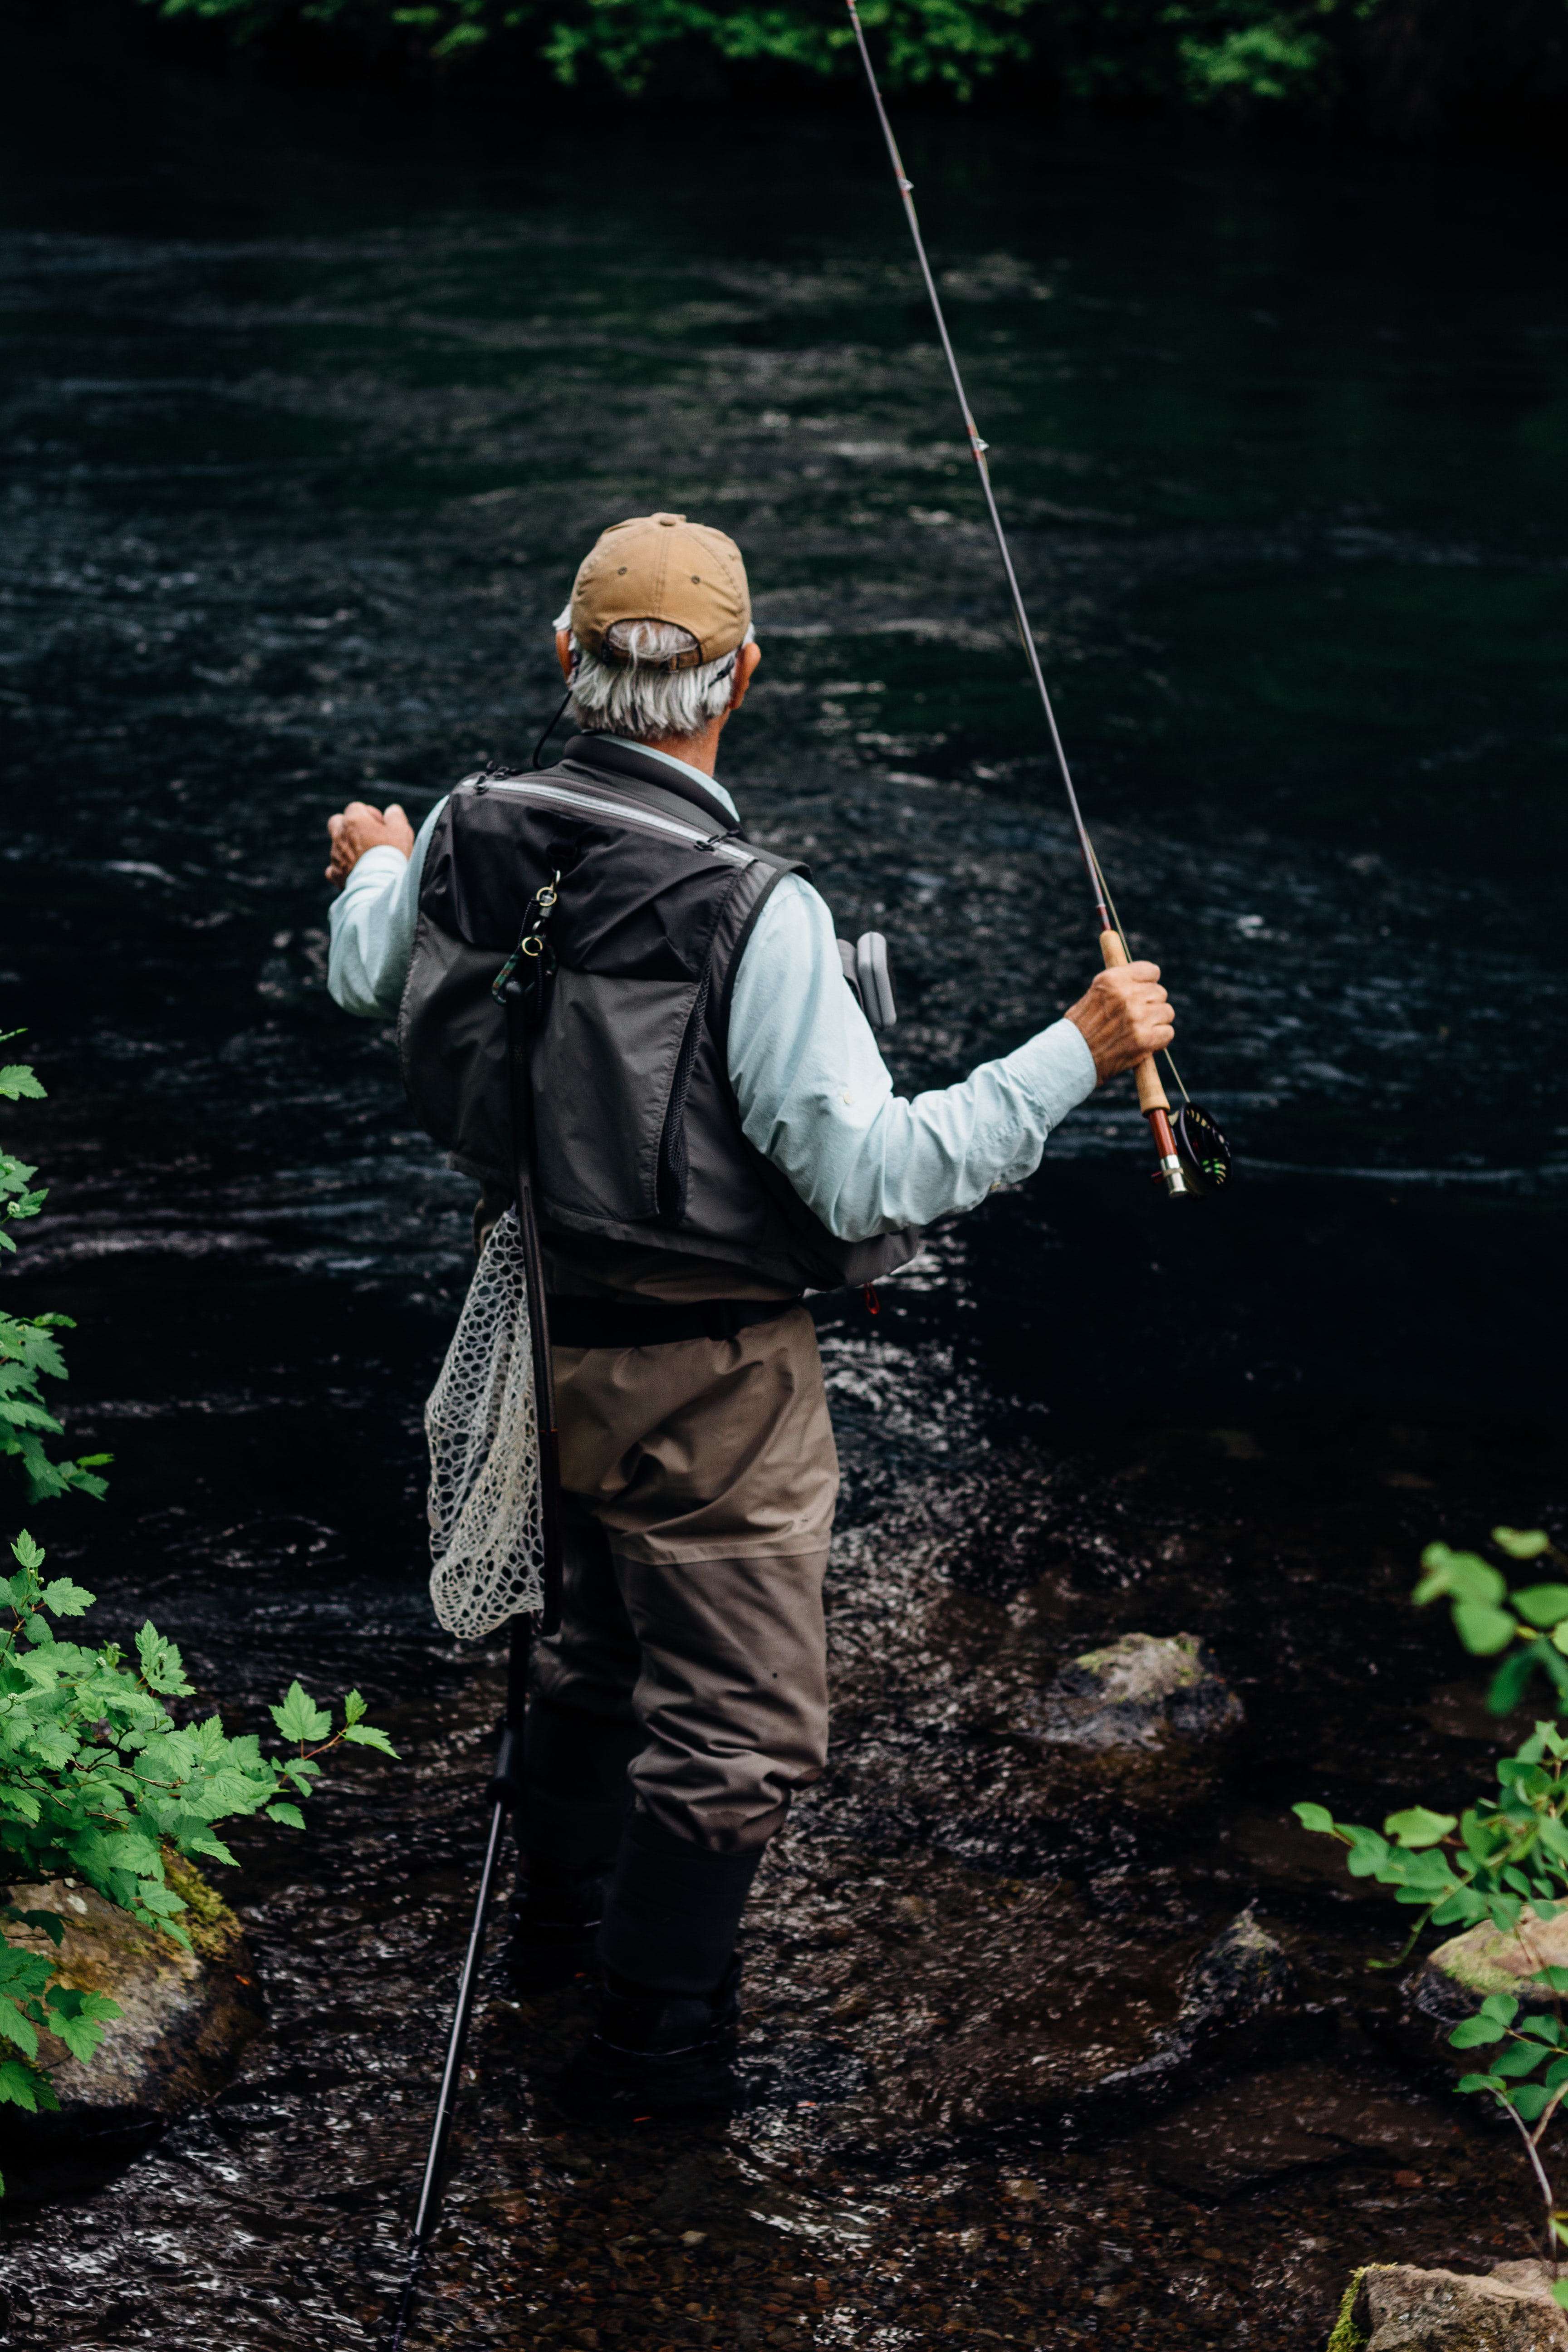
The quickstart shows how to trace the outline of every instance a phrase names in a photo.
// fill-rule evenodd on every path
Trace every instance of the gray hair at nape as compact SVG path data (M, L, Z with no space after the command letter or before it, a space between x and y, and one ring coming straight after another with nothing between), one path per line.
M732 653L703 665L677 670L668 667L675 658L694 649L698 639L679 625L650 619L616 622L606 633L606 646L616 657L609 662L582 648L572 635L571 698L574 719L584 732L604 731L639 740L696 737L729 707L736 656ZM570 628L570 607L555 620L556 630ZM754 632L749 627L742 643L752 643Z

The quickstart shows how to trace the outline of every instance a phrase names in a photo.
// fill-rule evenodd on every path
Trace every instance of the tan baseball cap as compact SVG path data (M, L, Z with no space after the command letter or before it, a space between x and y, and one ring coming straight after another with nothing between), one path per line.
M706 664L737 649L751 625L751 601L743 561L734 542L720 530L689 522L681 513L657 513L630 519L605 530L583 562L574 582L570 608L572 632L580 646L605 660L605 634L617 622L645 619L672 623L689 631L698 640L696 648L676 656L673 667L683 669Z

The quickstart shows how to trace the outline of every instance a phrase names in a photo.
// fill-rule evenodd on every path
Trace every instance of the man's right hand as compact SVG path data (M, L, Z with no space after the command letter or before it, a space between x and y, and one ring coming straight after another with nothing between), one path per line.
M1173 1034L1173 1013L1154 963L1142 961L1100 971L1085 994L1065 1015L1079 1027L1093 1055L1099 1083L1102 1084L1171 1044Z
M405 857L411 856L416 836L400 804L389 804L384 812L366 803L354 802L327 821L331 851L325 877L334 888L340 890L359 857L371 847L384 845L397 848Z

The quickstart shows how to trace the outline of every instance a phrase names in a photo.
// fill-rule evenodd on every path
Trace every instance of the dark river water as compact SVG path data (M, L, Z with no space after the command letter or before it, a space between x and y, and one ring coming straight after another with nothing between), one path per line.
M347 797L397 798L417 817L485 755L522 762L554 700L549 624L593 535L626 513L676 507L731 531L747 553L765 663L721 767L754 833L806 855L846 932L887 931L903 1015L889 1055L901 1085L942 1083L1058 1013L1095 966L1092 919L890 187L864 118L556 125L538 101L470 133L192 81L84 89L41 69L9 77L0 190L5 379L0 1020L22 1026L50 1097L5 1125L53 1187L9 1295L74 1314L71 1437L115 1452L110 1500L41 1508L35 1529L100 1593L106 1632L153 1615L225 1704L251 1714L289 1679L370 1692L410 1761L342 1775L306 1840L251 1837L237 1880L275 2019L228 2102L85 2202L5 2212L3 2343L251 2347L369 2344L395 2264L480 1827L478 1790L496 1676L437 1638L424 1593L418 1417L467 1279L469 1194L409 1120L388 1034L339 1015L325 994L324 818ZM929 1499L970 1496L991 1534L951 1571L978 1607L1005 1604L1063 1543L1084 1562L1062 1638L1192 1622L1258 1704L1225 1822L1342 1780L1367 1811L1485 1752L1409 1725L1456 1661L1403 1607L1420 1542L1548 1512L1558 1491L1568 982L1563 934L1568 327L1557 185L1024 133L913 122L904 144L1088 814L1135 948L1158 956L1178 1006L1182 1075L1232 1134L1239 1169L1223 1201L1165 1202L1127 1081L1073 1116L1035 1181L935 1239L879 1319L821 1303L846 1470L846 1542L879 1541L890 1623ZM884 2113L815 2148L772 2124L682 2143L653 2164L670 2233L694 2212L731 2268L586 2321L528 2250L587 2180L605 2210L643 2159L541 2151L492 2015L427 2341L455 2344L1073 2342L1100 2332L1315 2347L1368 2200L1351 2176L1217 2221L1154 2189L1128 2154L1035 2156L1068 2252L1011 2306L975 2284L1001 2192L985 2149ZM1398 2223L1447 2260L1494 2244L1489 2140L1439 2215ZM1091 2301L1124 2238L1186 2315ZM941 1800L856 1846L918 1873ZM1398 1654L1408 1703L1367 1729L1367 1672ZM1182 1883L1207 1920L1215 1851L1191 1851Z

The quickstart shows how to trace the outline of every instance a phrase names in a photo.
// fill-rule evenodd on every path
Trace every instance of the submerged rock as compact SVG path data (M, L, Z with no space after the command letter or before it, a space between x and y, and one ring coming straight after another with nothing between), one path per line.
M209 2099L228 2082L242 2049L258 2029L262 2001L238 1920L212 1887L188 1864L167 1864L168 1881L188 1906L180 1921L193 1939L190 1950L112 1906L89 1888L68 1880L10 1887L9 1898L19 1909L53 1909L68 1922L57 1959L58 1979L74 1989L108 1993L124 2012L109 2027L96 2059L83 2065L48 2032L40 2033L39 2057L61 2102L59 2113L31 2116L11 2105L0 2109L0 2162L9 2195L37 2197L65 2193L116 2171L148 2146L172 2119ZM45 1954L55 1949L41 1931L11 1924L5 1931L11 1942Z
M1321 2044L1336 2030L1331 2015L1303 2001L1294 1966L1282 1946L1257 1923L1250 1910L1243 1912L1194 1961L1184 1980L1178 2014L1135 2065L1109 2074L1094 2087L1101 2105L1139 2102L1184 2088L1220 2064L1230 2065Z
M1173 1738L1192 1746L1231 1729L1242 1720L1242 1708L1200 1638L1186 1633L1163 1638L1134 1633L1077 1657L1060 1669L1048 1691L1037 1702L1026 1727L1044 1743L1091 1750L1156 1748Z
M1568 2352L1568 2315L1551 2298L1552 2269L1543 2262L1514 2262L1498 2265L1489 2275L1472 2275L1394 2264L1369 2265L1351 2280L1327 2352Z

